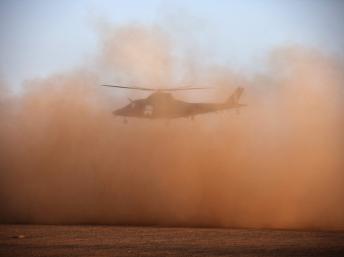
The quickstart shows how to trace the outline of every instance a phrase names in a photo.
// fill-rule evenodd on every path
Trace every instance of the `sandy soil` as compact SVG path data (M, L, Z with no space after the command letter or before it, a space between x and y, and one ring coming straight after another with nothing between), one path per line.
M130 227L102 226L53 226L31 225L0 225L0 256L344 256L344 232L311 232L268 230L231 229L185 228Z

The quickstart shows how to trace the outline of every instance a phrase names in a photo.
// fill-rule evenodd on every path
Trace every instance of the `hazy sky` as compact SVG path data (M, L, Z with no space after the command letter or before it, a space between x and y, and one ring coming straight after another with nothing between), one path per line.
M332 54L344 54L344 43L342 30L344 5L344 1L326 0L308 0L280 1L276 0L218 1L179 0L111 1L102 0L48 1L39 0L23 1L16 0L8 1L0 1L0 36L1 40L0 49L1 58L0 65L0 78L15 86L20 84L23 80L47 75L53 72L70 69L81 64L96 53L98 43L97 22L102 21L117 24L137 23L152 24L174 25L174 29L195 30L198 38L209 51L221 62L235 66L239 69L254 69L261 64L266 53L276 47L286 45L302 45L319 49Z

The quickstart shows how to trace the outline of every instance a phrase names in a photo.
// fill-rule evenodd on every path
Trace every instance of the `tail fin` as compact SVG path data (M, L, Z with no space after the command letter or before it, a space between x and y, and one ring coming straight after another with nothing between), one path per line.
M239 87L237 88L236 88L234 92L232 94L227 100L226 103L229 104L238 104L238 102L242 94L243 94L244 88L240 87Z

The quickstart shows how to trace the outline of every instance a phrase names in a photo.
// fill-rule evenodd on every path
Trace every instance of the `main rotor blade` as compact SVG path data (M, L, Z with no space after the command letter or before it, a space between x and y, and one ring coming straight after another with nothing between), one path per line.
M139 90L152 91L156 91L157 89L148 88L138 87L130 87L126 86L110 85L102 85L100 86L111 87L117 88L132 89Z
M211 89L208 87L182 87L180 88L174 88L160 89L158 90L165 91L179 91L188 90L192 90L207 89Z
M136 87L123 86L115 85L100 85L102 86L118 88L131 89L139 90L150 91L175 91L192 90L204 89L208 89L210 88L204 87L188 87L170 88L154 88Z

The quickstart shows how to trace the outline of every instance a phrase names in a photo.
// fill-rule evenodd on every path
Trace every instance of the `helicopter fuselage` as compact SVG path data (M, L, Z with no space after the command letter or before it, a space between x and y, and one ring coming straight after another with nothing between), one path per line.
M127 105L124 107L114 111L113 114L117 116L130 117L153 119L160 119L164 118L168 119L184 117L192 117L198 114L206 113L211 112L215 112L219 110L234 108L239 108L245 105L243 105L231 100L231 98L223 103L191 103L183 101L176 99L169 93L158 91L143 99L133 100Z

